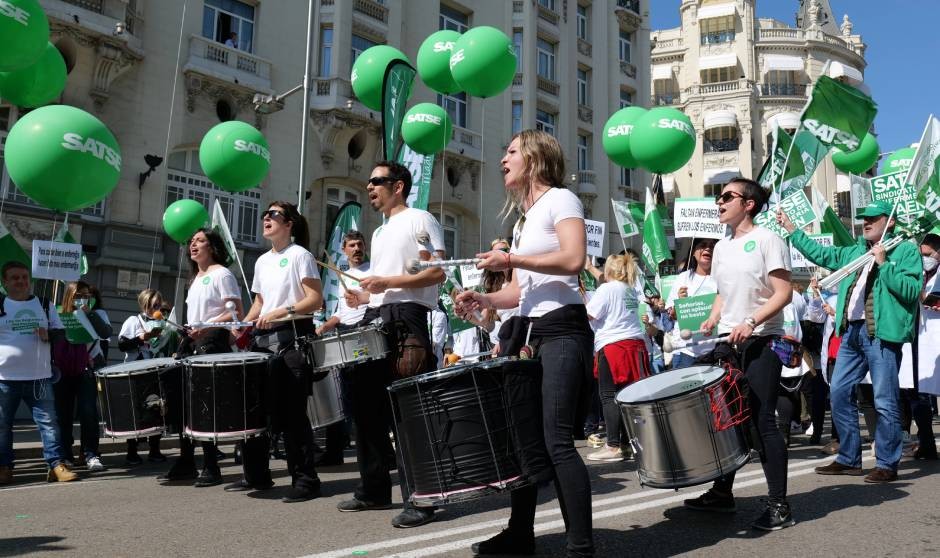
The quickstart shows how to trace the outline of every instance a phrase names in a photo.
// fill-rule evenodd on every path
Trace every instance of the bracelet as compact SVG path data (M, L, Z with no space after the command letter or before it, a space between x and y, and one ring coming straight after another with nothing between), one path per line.
M744 323L749 326L752 330L755 330L757 325L756 320L752 317L748 317L744 319Z
M506 253L506 261L507 269L511 269L512 268L511 261L511 253L507 252Z

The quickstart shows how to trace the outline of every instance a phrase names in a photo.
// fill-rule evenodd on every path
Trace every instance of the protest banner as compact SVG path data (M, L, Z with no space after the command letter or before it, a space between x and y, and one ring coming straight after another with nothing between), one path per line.
M587 254L590 256L599 257L603 257L603 251L605 228L605 223L600 221L596 221L584 219L587 247Z
M726 226L719 222L718 208L713 198L677 198L674 203L674 229L676 238L705 238L720 239L724 237Z
M791 245L790 248L791 264L794 269L800 268L803 269L813 269L817 266L808 260L797 250ZM834 246L834 238L832 234L809 234L808 237L823 246Z
M34 240L32 246L32 277L36 279L47 279L67 281L78 281L81 275L82 251L81 244Z
M678 325L681 330L686 329L693 332L698 331L703 321L706 321L710 314L716 297L716 293L711 293L702 295L675 299L674 306Z
M818 218L808 198L803 190L798 190L782 200L779 205L780 210L788 217L797 229L801 229L807 225L815 222ZM754 219L754 223L770 230L782 238L787 238L790 234L776 223L776 206L771 206L770 210L761 213Z

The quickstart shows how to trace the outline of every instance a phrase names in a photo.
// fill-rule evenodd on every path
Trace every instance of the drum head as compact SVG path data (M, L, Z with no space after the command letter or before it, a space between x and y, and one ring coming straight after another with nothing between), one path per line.
M239 352L235 353L227 353L215 354L192 356L185 359L185 362L190 365L234 364L262 362L274 357L271 353L249 352Z
M661 400L680 395L702 388L720 379L726 372L722 368L711 366L700 365L664 372L638 381L626 387L618 393L616 399L618 403L628 404Z
M501 368L505 363L517 359L517 357L502 357L479 362L462 364L398 380L392 383L388 389L392 391L416 384L440 380L459 375L465 373L471 369L478 369L482 370L496 368Z
M132 361L109 366L96 371L95 374L99 376L118 375L128 375L137 373L148 372L165 368L179 365L180 361L168 357Z

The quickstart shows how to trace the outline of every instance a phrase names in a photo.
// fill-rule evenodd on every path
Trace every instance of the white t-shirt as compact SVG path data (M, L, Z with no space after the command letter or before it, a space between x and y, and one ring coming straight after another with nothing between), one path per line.
M320 279L314 258L309 251L296 244L291 244L281 252L269 251L260 256L256 262L253 281L251 289L253 293L260 294L263 300L261 316L277 308L285 308L303 299L305 295L301 284L302 280L310 278L319 283Z
M355 308L351 307L346 303L345 296L346 289L343 286L343 282L348 288L359 290L359 282L344 276L340 286L340 297L335 315L339 317L341 325L355 325L361 321L368 306L367 304L363 304ZM349 269L344 273L357 278L362 278L370 275L370 262L365 262L358 267Z
M406 275L408 260L419 259L419 251L445 251L442 227L430 213L416 208L408 208L390 217L387 222L374 231L371 246L371 275L383 277ZM432 285L427 287L402 289L398 288L388 289L383 293L370 295L369 307L376 308L384 304L410 302L421 304L430 309L437 305L439 285ZM418 243L417 236L420 231L426 231L430 238L429 247Z
M611 281L601 284L593 294L586 306L587 314L593 318L591 325L595 332L594 339L594 350L599 351L607 344L627 339L643 339L645 332L638 313L639 299L643 291L642 280L638 280L634 286L630 286L621 281Z
M478 333L478 329L474 327L454 333L453 336L453 352L462 357L480 352L480 342ZM479 361L480 357L473 357L462 361L463 363Z
M51 348L49 343L41 341L35 332L35 328L56 329L64 329L54 305L50 304L47 316L38 297L32 296L24 301L17 301L8 297L4 299L4 316L0 317L0 381L24 381L51 378Z
M850 321L864 320L866 318L865 313L865 289L868 279L870 273L874 264L874 259L863 268L855 284L854 288L849 295L849 300L847 306L847 320Z
M571 218L583 219L583 207L576 195L564 188L551 188L539 197L526 213L524 223L521 218L514 227L511 253L521 255L537 255L560 251L560 245L555 227L561 221ZM578 289L578 275L550 275L516 268L515 272L520 290L520 316L539 317L553 310L569 304L584 304Z
M718 329L720 334L728 333L768 301L772 294L769 273L776 270L791 270L789 248L783 239L767 229L755 225L753 230L739 238L726 237L716 244L713 257L712 271L722 302L721 314ZM783 335L783 313L779 313L757 326L753 335Z
M196 277L190 286L186 299L188 323L208 321L224 313L229 314L224 305L226 300L241 298L237 279L231 271L224 267L220 267L210 271L201 277ZM236 318L226 317L224 321L234 320Z
M682 272L677 276L666 302L666 309L674 308L680 288L687 287L687 297L700 296L717 292L717 287L712 275L699 275L693 271ZM674 351L696 357L706 354L712 350L714 346L706 345L701 346L697 345L686 346L689 341L683 340L680 335L681 330L676 319L671 330L665 334L671 335L671 340Z

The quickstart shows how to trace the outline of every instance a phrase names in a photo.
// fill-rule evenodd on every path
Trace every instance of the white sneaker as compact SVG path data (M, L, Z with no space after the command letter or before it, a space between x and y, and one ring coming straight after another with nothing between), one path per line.
M606 442L606 436L602 434L596 433L592 433L587 437L587 441L588 445L594 448L599 448L604 446Z
M86 462L87 470L91 472L95 472L107 470L101 461L99 457L95 456L87 458Z
M596 452L587 455L586 458L591 461L606 462L619 462L624 461L625 458L623 453L620 448L615 448L605 445L603 448Z
M805 430L804 434L808 436L812 436L814 432L814 428L812 424L810 424L810 426Z

